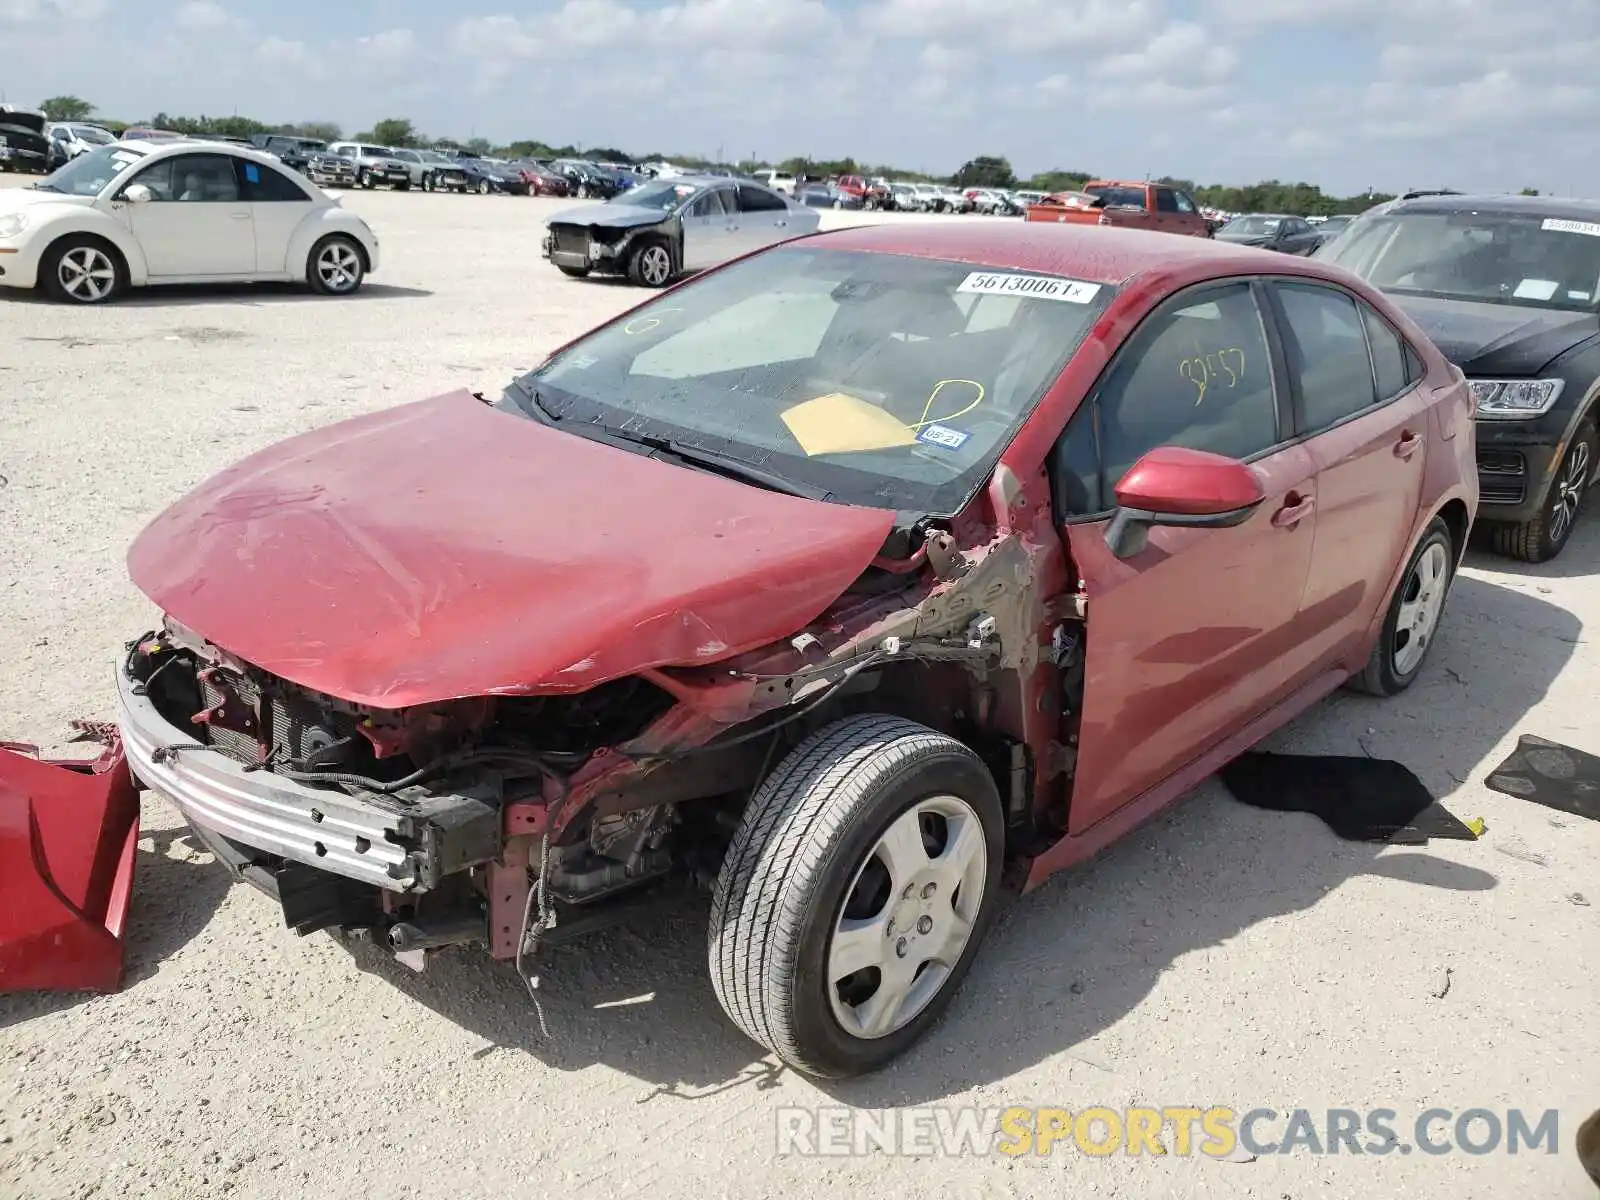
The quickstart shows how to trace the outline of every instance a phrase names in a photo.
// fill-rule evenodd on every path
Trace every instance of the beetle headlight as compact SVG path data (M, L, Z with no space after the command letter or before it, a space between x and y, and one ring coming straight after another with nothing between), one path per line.
M1559 379L1525 380L1492 380L1480 379L1468 381L1480 417L1495 419L1523 419L1538 416L1548 412L1562 393L1564 382Z
M11 238L20 234L27 225L27 218L25 214L19 213L0 215L0 238Z

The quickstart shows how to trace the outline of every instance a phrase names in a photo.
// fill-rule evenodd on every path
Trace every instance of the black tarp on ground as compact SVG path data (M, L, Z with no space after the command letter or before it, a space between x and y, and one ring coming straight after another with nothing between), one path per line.
M1532 735L1522 735L1515 751L1489 775L1485 783L1490 789L1560 811L1592 820L1600 820L1600 758Z

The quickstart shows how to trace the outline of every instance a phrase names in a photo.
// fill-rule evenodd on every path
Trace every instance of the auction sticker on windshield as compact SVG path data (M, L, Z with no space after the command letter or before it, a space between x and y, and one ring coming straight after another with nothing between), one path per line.
M989 294L1017 296L1023 298L1045 299L1082 304L1090 303L1099 292L1101 285L1066 278L1012 273L973 272L956 289L957 293L985 295Z
M1600 237L1600 223L1568 219L1548 218L1542 222L1542 230L1583 234L1589 236Z

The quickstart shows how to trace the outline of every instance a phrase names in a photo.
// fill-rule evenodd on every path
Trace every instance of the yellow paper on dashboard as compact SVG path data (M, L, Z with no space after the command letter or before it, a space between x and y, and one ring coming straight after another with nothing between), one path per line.
M913 445L917 442L915 432L893 415L870 403L842 393L832 393L803 402L783 412L782 419L808 456L878 450Z

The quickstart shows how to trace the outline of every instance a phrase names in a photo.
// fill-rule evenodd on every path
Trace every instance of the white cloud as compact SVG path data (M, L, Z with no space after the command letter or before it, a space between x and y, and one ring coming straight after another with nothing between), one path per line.
M266 63L277 66L295 68L307 66L313 62L313 56L307 45L303 41L286 39L275 36L269 36L257 44L256 55Z
M993 4L978 0L876 0L862 8L863 28L886 39L938 40L1016 54L1035 54L1131 47L1158 26L1160 14L1156 0L1014 0Z
M1179 88L1222 83L1231 76L1239 63L1239 53L1230 46L1213 42L1204 28L1194 22L1171 22L1141 49L1104 58L1095 65L1094 74L1108 78L1137 79Z
M211 0L189 0L177 9L174 15L175 23L182 29L198 32L212 32L241 27L243 23L235 14Z
M397 28L372 35L357 38L354 45L357 53L370 60L391 65L402 63L415 57L420 52L421 42L417 35L409 28Z
M109 0L0 0L0 24L29 25L61 20L74 21L91 20L105 15L110 7Z

